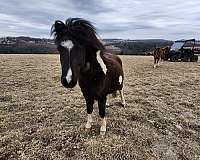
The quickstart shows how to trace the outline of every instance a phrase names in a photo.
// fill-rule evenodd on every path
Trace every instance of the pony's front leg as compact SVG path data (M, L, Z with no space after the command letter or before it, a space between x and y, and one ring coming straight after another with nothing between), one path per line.
M154 56L154 68L156 68L156 58Z
M110 105L111 97L112 96L108 94L107 96L106 107L109 107Z
M105 116L106 102L106 96L98 100L99 114L101 118L101 124L100 131L100 135L105 135L106 129L106 120Z
M87 98L86 101L87 109L88 119L87 117L87 122L85 126L86 129L90 129L92 125L93 120L92 119L92 115L93 109L94 99L92 98Z

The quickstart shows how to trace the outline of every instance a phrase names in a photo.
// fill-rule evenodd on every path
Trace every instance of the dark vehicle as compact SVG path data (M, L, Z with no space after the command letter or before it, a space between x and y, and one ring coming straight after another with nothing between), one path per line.
M198 56L194 54L195 39L191 39L187 40L181 40L175 41L171 47L171 48L167 56L167 59L170 59L171 62L183 61L184 62L197 62L198 60Z

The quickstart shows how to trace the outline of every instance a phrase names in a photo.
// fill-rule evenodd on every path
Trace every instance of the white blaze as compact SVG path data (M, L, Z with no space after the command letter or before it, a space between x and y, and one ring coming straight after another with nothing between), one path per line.
M97 60L101 67L104 73L105 75L107 71L107 70L106 66L101 57L100 54L101 51L99 51L101 50L97 51Z
M63 47L68 49L69 53L70 51L73 47L74 45L72 41L70 40L66 40L68 41L63 41L61 42L61 46L63 46Z
M65 40L67 41L63 41L59 44L65 48L67 48L69 52L69 68L67 73L66 80L69 84L70 83L72 79L72 71L70 65L70 52L74 45L72 41L70 40Z
M70 67L68 70L68 72L66 78L67 82L70 83L72 79L72 71Z

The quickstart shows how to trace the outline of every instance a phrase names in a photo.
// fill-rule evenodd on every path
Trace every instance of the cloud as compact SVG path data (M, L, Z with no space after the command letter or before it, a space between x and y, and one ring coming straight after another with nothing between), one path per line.
M200 32L199 28L200 24L200 12L199 8L200 4L199 0L184 1L180 0L151 0L147 1L143 0L128 0L124 1L116 0L59 0L46 0L42 1L36 0L11 0L13 1L2 0L0 3L0 36L20 36L22 35L38 37L45 37L49 38L49 34L51 26L56 19L64 20L69 17L81 17L90 20L97 27L99 35L103 38L120 38L133 39L156 38L172 39L173 40L183 38L193 38L200 39Z
M98 14L103 12L105 13L109 12L113 10L114 9L104 4L103 1L99 0L82 0L78 1L70 0L70 3L71 5L75 10L84 12L90 14Z

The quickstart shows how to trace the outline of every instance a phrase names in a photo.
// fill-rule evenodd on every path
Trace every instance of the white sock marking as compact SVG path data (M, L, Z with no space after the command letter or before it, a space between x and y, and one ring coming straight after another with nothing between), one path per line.
M106 66L101 57L100 54L101 51L99 51L101 50L97 51L97 60L101 67L104 73L105 75L107 71L107 70Z
M66 79L69 85L70 81L71 83L72 77L72 71L70 67L68 70L68 72L66 78Z
M88 114L88 117L87 122L85 126L86 130L87 129L91 128L91 123L93 122L92 118L92 114Z
M106 130L106 118L103 118L102 120L101 129L100 127L100 132L105 132L102 134L105 134Z
M106 106L110 106L110 95L108 93L107 97Z
M125 99L123 94L123 90L119 90L122 103L123 106L125 106Z

